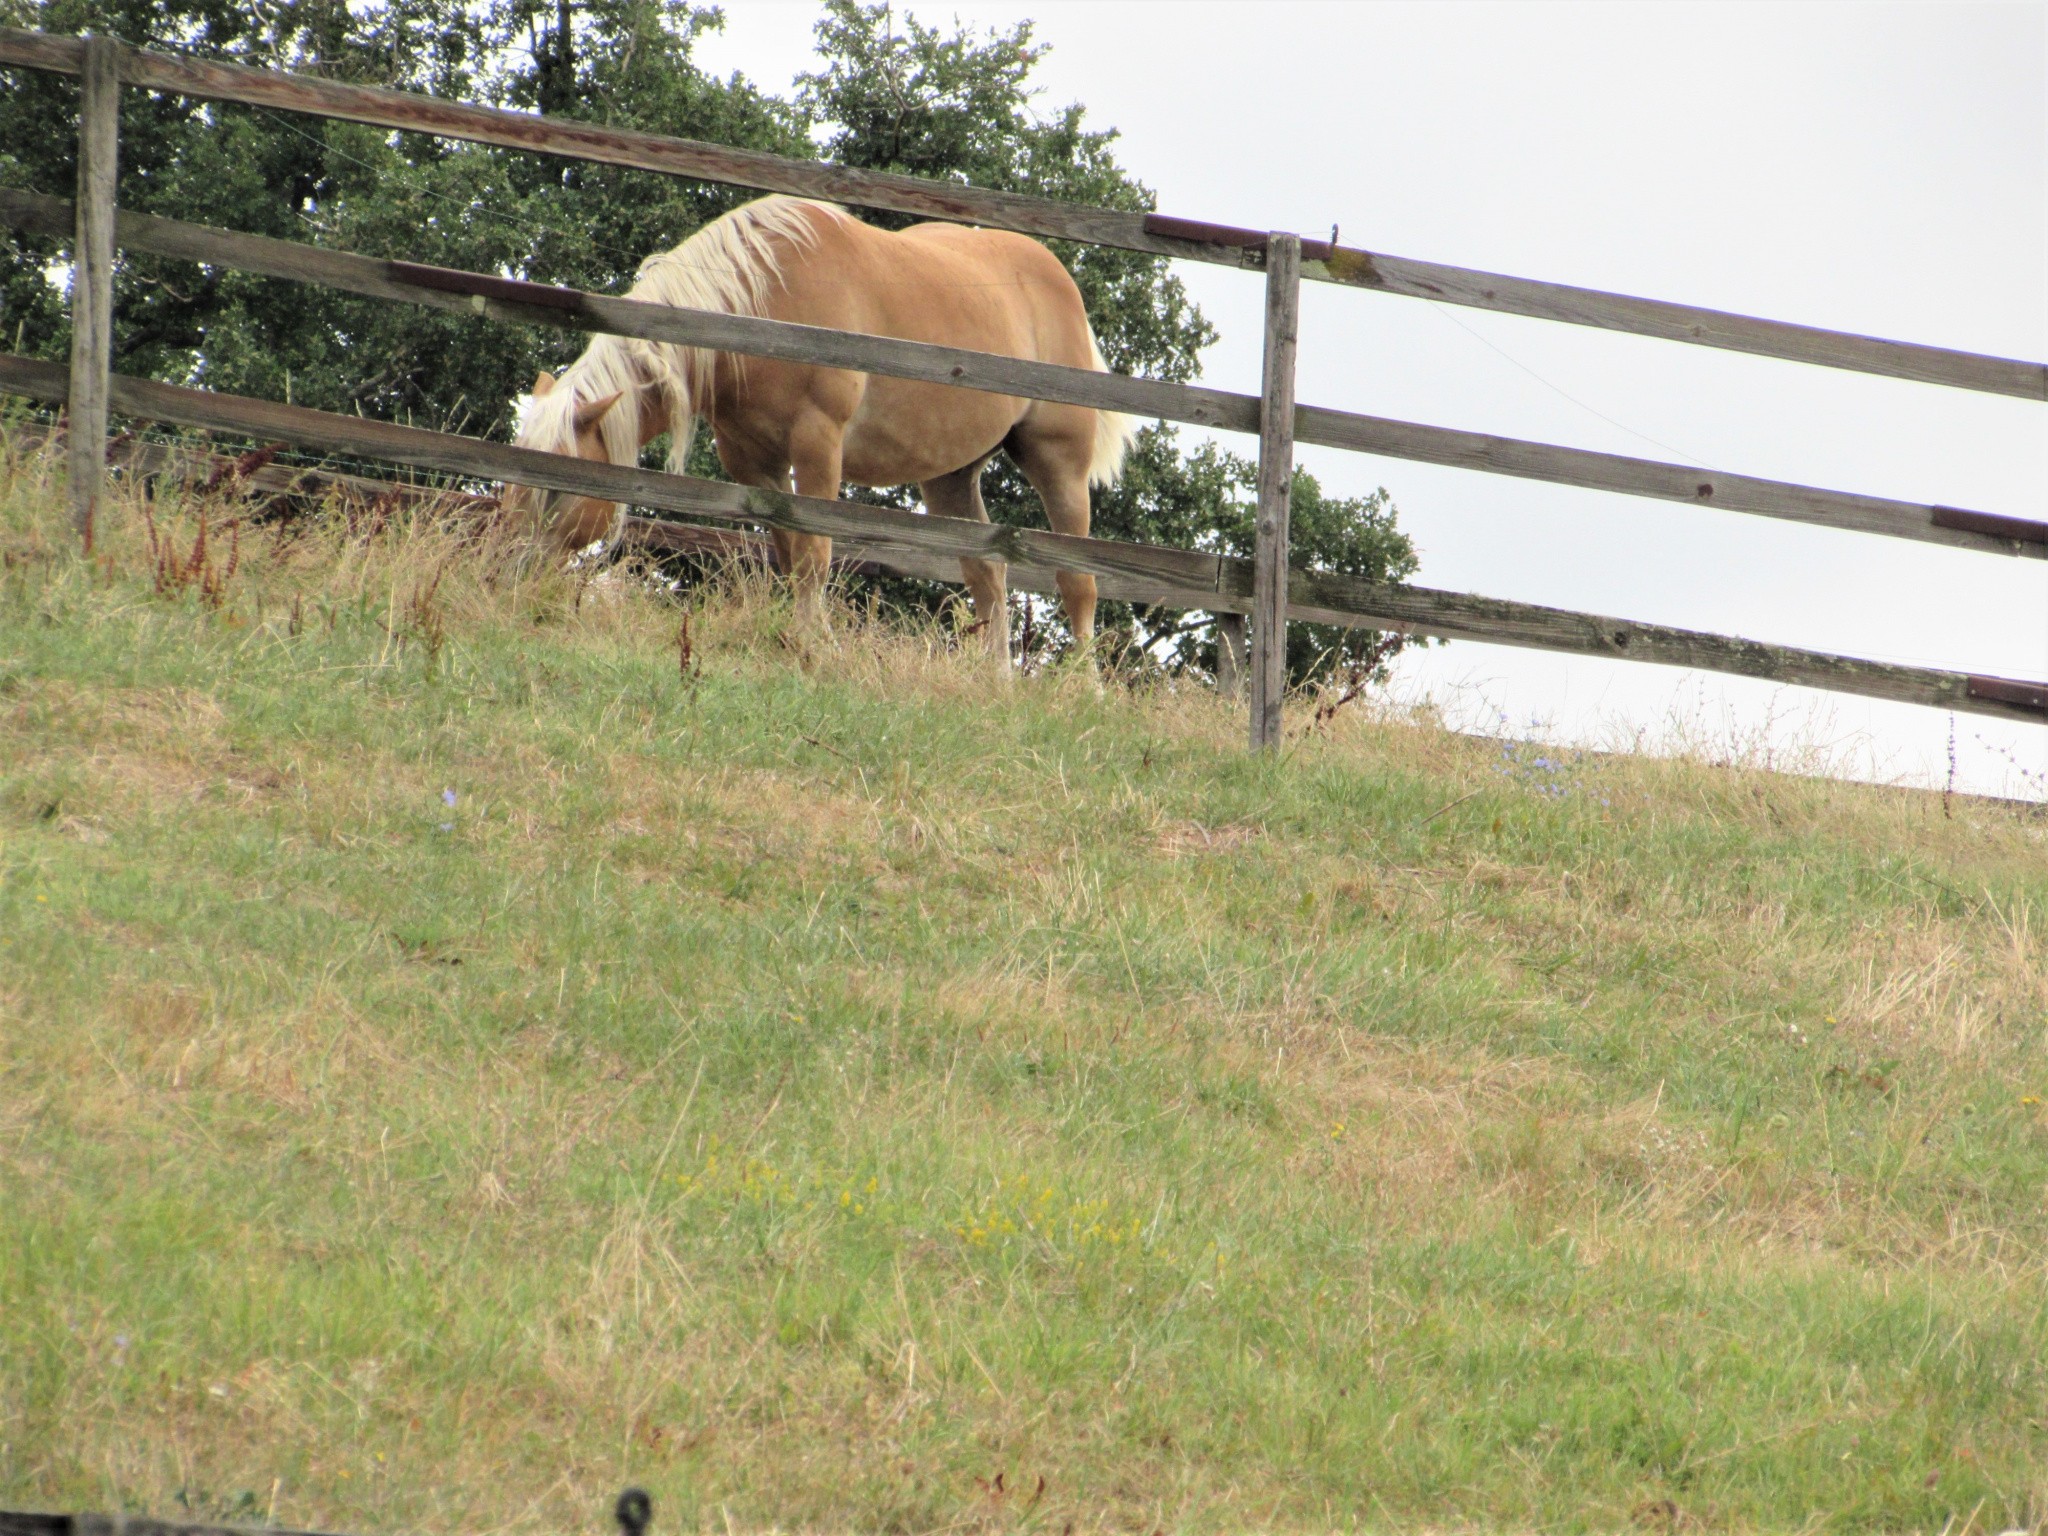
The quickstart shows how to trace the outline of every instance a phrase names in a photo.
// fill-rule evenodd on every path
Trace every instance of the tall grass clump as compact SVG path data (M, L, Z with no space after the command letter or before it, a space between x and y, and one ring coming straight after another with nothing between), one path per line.
M87 558L73 548L53 459L7 443L0 474L0 1502L361 1531L590 1528L623 1482L643 1482L674 1529L2035 1529L2048 1517L2048 954L2048 838L2021 809L1690 760L1571 757L1458 736L1363 695L1301 720L1284 753L1247 756L1238 713L1171 679L1101 685L1074 666L999 684L947 628L841 607L828 638L802 626L775 584L738 568L679 597L632 564L578 567L526 557L478 517L389 505L277 520L234 487L118 491Z

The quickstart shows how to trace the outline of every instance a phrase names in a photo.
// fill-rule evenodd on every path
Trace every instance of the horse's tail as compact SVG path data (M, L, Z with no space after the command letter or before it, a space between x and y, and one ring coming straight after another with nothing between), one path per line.
M1137 419L1123 413L1097 409L1094 446L1088 477L1090 486L1105 488L1115 483L1119 476L1126 454L1138 431ZM1109 371L1091 330L1090 336L1091 362L1094 369L1103 372Z
M819 220L850 217L842 210L824 202L773 194L744 204L707 224L675 248L644 260L628 297L671 306L758 317L789 253L809 250L817 244ZM688 459L697 418L710 408L716 353L710 349L642 341L635 344L661 383L671 420L670 469L681 473Z

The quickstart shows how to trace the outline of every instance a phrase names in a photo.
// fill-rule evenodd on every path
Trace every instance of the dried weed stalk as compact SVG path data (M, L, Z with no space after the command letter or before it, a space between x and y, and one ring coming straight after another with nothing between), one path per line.
M225 605L228 589L239 566L239 541L242 518L231 518L215 529L203 504L199 509L197 525L190 550L181 556L171 536L159 529L150 503L145 499L142 508L154 586L157 595L171 597L193 591L204 605L219 611ZM217 531L228 535L228 551L225 561L216 563L212 539Z

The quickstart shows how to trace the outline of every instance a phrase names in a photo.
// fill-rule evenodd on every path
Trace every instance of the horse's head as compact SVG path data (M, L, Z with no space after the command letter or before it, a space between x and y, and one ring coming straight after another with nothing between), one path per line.
M635 425L616 419L626 413L615 411L624 391L614 391L592 400L579 399L574 385L560 383L545 370L538 375L530 395L521 397L514 445L596 461L633 463L637 447ZM617 503L572 493L507 484L502 502L518 524L566 549L579 549L613 534L622 508Z

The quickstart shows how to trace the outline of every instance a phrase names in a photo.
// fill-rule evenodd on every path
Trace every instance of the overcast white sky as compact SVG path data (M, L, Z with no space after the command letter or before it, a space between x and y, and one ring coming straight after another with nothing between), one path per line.
M2048 5L1306 4L1023 0L900 7L928 22L987 28L1030 17L1052 50L1037 71L1047 109L1080 100L1094 126L1120 129L1122 163L1158 191L1161 211L1217 222L1327 234L1379 251L2026 359L2048 359ZM1304 402L2040 519L2048 517L2048 407L1307 283L1298 390ZM1356 494L1386 484L1422 554L1421 583L1904 663L2048 679L2048 565L1319 449L1300 456L1331 489ZM1832 744L1837 771L1937 784L1947 775L1948 715L1698 673L1462 643L1414 654L1400 665L1401 686L1438 692L1461 720L1604 746L1644 728L1655 742L1679 719L1717 739ZM808 63L815 4L740 0L700 57L780 91ZM1262 284L1255 275L1185 263L1179 272L1224 337L1207 356L1206 382L1257 392ZM2048 728L1955 717L1959 788L2048 798Z

